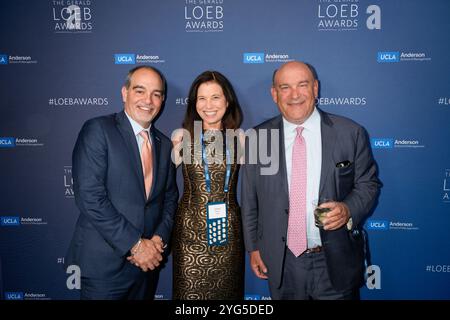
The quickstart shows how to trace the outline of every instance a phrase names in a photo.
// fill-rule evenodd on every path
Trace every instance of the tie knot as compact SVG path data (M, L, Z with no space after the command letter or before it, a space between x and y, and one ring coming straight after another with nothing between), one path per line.
M302 134L302 132L304 128L305 127L299 126L296 128L297 134L297 136L301 136Z
M144 130L142 130L139 134L144 140L145 143L149 140L148 131Z

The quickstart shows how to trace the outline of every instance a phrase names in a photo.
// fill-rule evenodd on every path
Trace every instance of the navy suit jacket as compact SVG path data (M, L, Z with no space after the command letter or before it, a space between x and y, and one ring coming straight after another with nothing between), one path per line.
M319 196L344 202L349 208L353 223L352 229L348 230L345 225L337 230L329 231L320 230L320 234L331 282L336 290L343 290L359 287L363 278L364 266L364 243L360 229L365 218L369 215L379 192L379 181L376 175L376 167L365 130L353 121L342 117L326 113L319 110L321 117L322 151L322 159ZM247 251L259 250L262 258L268 269L269 278L277 287L280 285L286 244L289 208L289 197L284 147L284 134L282 117L278 116L263 123L255 128L258 141L262 129L277 129L279 133L278 139L279 157L274 160L280 169L273 175L261 175L261 168L268 167L259 160L257 164L245 164L242 169L242 211L244 238ZM342 168L335 166L338 162L349 161L349 165ZM267 146L268 154L271 153L270 131Z
M171 160L171 141L152 125L150 132L153 154L153 180L150 198L146 198L143 174L138 145L130 123L123 110L122 112L92 119L86 122L80 132L73 151L72 170L75 200L80 213L66 259L65 265L79 265L83 277L102 279L119 278L127 262L126 258L129 254L129 250L134 246L140 237L150 238L155 234L161 236L164 242L168 243L171 232L178 199L178 191L175 178L175 168Z

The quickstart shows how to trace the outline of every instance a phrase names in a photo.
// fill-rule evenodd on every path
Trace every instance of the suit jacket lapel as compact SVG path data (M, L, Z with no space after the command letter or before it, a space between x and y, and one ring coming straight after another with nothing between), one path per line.
M321 174L319 191L319 195L323 194L326 183L328 176L334 169L333 151L336 144L336 140L337 134L334 129L331 119L327 116L328 115L320 110L319 111L321 118L321 129L322 151L322 157Z
M152 149L153 167L153 174L152 185L150 190L149 202L152 197L153 191L155 187L157 180L158 165L160 161L159 157L161 153L160 151L161 149L161 141L159 136L158 136L154 127L154 125L152 125L150 131L150 137L152 141L152 145L153 151Z
M281 115L275 119L274 128L279 130L279 153L280 151L278 162L279 160L279 179L281 184L284 197L285 202L288 206L289 200L289 193L287 176L286 161L285 147L284 138L284 130L283 119ZM269 135L271 137L270 132Z
M145 196L145 188L142 167L139 150L135 136L131 125L128 119L123 111L115 115L116 119L117 127L123 138L127 149L131 164L133 166L136 177L139 181L139 185L143 195Z

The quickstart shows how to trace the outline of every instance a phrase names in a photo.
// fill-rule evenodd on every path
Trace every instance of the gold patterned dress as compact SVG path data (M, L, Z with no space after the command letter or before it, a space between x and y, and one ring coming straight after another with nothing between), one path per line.
M236 197L236 189L238 177L239 165L232 161L228 193L223 192L226 172L226 158L224 150L222 160L208 165L211 178L211 193L207 192L204 170L201 159L201 147L191 147L192 160L191 164L182 163L182 170L184 181L184 191L176 214L173 235L173 299L192 300L244 299L244 266L245 261L240 212ZM228 241L226 245L218 246L209 246L207 240L206 206L208 202L223 202L227 202L228 214ZM233 160L236 160L236 152L234 152ZM207 154L208 160L211 155Z

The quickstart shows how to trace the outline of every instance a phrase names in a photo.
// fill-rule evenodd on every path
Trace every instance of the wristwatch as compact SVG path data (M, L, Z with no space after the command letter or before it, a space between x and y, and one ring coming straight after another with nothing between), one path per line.
M346 225L348 230L352 230L353 224L351 216L350 218Z

